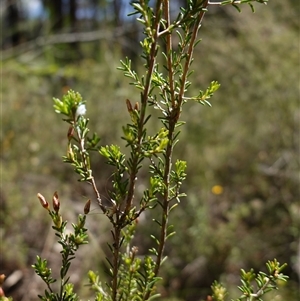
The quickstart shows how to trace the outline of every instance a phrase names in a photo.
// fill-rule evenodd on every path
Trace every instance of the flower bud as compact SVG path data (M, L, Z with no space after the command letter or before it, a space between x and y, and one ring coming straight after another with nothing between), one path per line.
M134 108L134 110L139 111L139 104L140 103L136 102Z
M45 199L43 195L39 193L38 192L37 196L42 206L49 211L50 209L50 207L48 203Z
M60 208L60 203L59 201L57 192L55 192L53 196L53 200L52 198L53 204L53 208L56 213L58 213Z
M84 237L82 237L79 235L75 237L74 242L78 245L83 244L84 240Z
M71 125L68 130L67 136L69 141L72 139L74 132L74 127Z
M5 278L5 274L1 274L0 277L0 287L2 285L6 277Z
M134 246L133 246L131 250L132 259L134 259L135 256L138 252L138 247Z
M0 297L6 297L5 296L5 294L3 289L0 285ZM1 300L8 300L10 300L5 298L3 299L1 298Z
M126 103L128 112L131 113L133 111L131 103L129 99L126 99Z
M90 211L91 200L89 199L86 203L84 207L84 214L87 215Z

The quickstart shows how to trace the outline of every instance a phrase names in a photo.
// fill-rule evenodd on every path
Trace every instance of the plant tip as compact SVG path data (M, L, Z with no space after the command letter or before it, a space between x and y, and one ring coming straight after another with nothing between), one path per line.
M87 215L90 211L91 200L89 199L86 203L84 207L84 214Z
M56 213L58 213L60 208L60 203L57 192L55 192L53 196L53 200L52 198L53 204L53 208Z
M47 202L45 198L42 194L38 193L37 196L42 206L49 211L50 209L49 203Z

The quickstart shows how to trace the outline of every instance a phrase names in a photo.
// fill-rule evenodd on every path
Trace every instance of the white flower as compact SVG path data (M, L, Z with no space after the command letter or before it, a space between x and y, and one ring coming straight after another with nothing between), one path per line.
M76 112L75 116L76 120L79 116L85 115L86 111L86 106L83 104L82 104L78 106Z

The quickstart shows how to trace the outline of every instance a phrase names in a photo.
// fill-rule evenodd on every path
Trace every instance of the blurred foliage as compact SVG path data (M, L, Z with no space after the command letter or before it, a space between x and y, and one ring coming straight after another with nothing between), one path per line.
M188 176L183 188L188 195L182 202L182 209L175 211L173 218L182 221L166 250L169 259L164 268L165 282L161 291L166 300L201 300L209 293L212 282L218 278L238 296L233 287L239 285L239 268L259 270L267 259L274 258L288 263L287 273L291 279L278 294L271 295L269 300L297 300L299 280L299 229L300 225L299 184L299 25L297 18L299 2L273 0L265 7L260 7L254 15L246 8L241 15L231 8L211 8L200 32L201 42L196 53L193 68L197 70L192 81L195 94L214 80L220 81L221 87L212 100L212 108L190 106L181 117L188 122L179 137L184 143L178 145L175 156L188 161ZM69 87L80 92L86 101L91 127L100 135L103 145L120 141L121 127L128 122L125 99L138 100L128 83L116 69L123 55L116 44L112 45L110 41L101 40L80 45L84 58L75 62L62 62L58 55L68 56L61 45L32 50L2 63L1 158L1 202L0 221L2 242L0 246L2 273L8 275L18 269L23 275L21 283L5 290L19 301L26 294L26 300L36 300L36 288L42 284L34 281L30 266L40 252L55 263L57 247L48 233L49 225L41 216L35 193L41 190L50 197L56 189L62 197L61 210L71 222L75 211L81 210L90 193L90 188L82 184L73 185L77 179L70 167L61 163L60 157L66 153L68 127L64 128L52 109L52 97L61 97ZM104 255L108 230L96 206L87 222L94 235L88 248L94 248L88 259L82 254L76 260L72 281L88 296L88 291L82 286L89 281L85 273L91 265L105 271ZM108 172L103 160L94 158L100 191L106 195ZM152 243L148 238L149 226L141 217L142 229L138 235L144 250ZM99 53L95 59L90 56L95 50Z

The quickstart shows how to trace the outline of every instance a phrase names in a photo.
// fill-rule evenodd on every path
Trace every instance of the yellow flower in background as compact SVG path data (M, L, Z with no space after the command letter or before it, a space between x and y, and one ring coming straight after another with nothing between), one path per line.
M211 190L213 194L218 195L222 194L224 190L224 188L220 185L214 185Z

